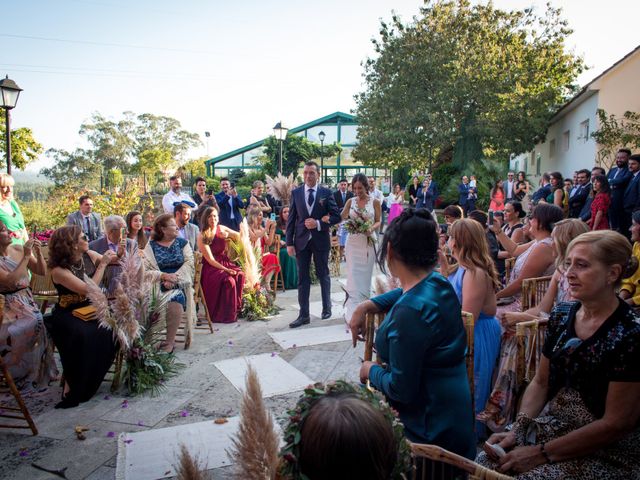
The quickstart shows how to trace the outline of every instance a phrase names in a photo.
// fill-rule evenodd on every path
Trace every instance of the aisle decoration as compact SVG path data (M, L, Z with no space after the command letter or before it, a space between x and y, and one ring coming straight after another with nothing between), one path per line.
M276 177L271 177L266 174L266 184L269 188L269 192L275 200L281 202L282 206L289 206L293 189L297 186L292 172L287 178L280 173L278 173Z
M178 373L184 366L176 361L174 356L158 349L166 323L164 316L168 304L175 292L161 293L159 287L145 271L140 255L125 255L121 261L122 270L113 298L110 302L101 288L89 278L85 278L88 285L87 297L95 308L100 327L109 329L125 354L124 383L132 395L148 392L153 396L164 390L164 382Z

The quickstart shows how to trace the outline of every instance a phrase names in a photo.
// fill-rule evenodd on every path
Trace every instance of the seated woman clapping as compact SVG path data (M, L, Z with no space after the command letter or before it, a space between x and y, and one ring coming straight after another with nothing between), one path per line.
M160 283L161 291L170 296L166 314L166 327L167 333L161 349L167 352L173 352L175 344L175 338L183 313L186 312L188 336L190 334L192 325L195 319L195 312L193 294L194 259L192 250L187 240L178 237L178 228L173 215L169 214L162 214L155 220L151 238L143 251L146 270L152 273L153 280Z
M251 242L262 254L261 261L263 282L270 291L271 280L274 274L280 271L280 267L277 255L273 253L269 252L269 247L273 244L275 235L275 223L267 218L263 227L263 211L256 205L250 205L247 210L247 221L249 229L249 235Z
M49 265L54 285L58 293L58 302L54 308L50 318L45 319L45 323L59 352L65 379L65 383L62 401L57 404L55 408L70 408L88 400L94 395L113 361L117 350L111 330L100 328L96 320L86 321L74 315L74 310L90 305L86 296L88 288L84 277L90 277L97 285L101 281L107 265L112 261L116 254L110 250L101 255L89 250L87 237L78 226L66 226L54 231L49 243Z
M53 355L53 349L43 322L43 317L29 287L29 271L42 276L46 274L46 265L38 240L28 240L24 245L12 244L12 238L6 226L0 220L0 294L5 296L4 314L0 336L0 350L2 357L19 389L24 390L43 388L47 386L50 379L55 378L58 374Z
M580 235L571 242L568 248L565 273L573 301L559 304L551 314L541 360L535 376L525 392L516 422L507 428L507 432L493 435L477 461L493 467L497 464L500 470L520 474L517 478L532 479L576 478L586 480L637 478L640 467L638 448L640 441L640 318L615 294L622 277L636 266L630 262L632 245L621 234L610 231L594 231Z

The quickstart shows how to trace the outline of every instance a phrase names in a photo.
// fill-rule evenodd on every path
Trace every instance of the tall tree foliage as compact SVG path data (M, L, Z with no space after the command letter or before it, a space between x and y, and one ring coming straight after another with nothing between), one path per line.
M428 152L433 152L434 158L453 157L459 169L480 156L506 159L508 154L528 151L546 132L548 122L556 108L576 90L574 82L583 69L583 61L565 49L565 39L571 32L561 15L561 11L550 6L539 16L531 8L520 11L503 11L491 5L473 5L467 0L427 0L419 15L406 25L394 14L390 23L381 22L379 38L373 40L375 56L364 61L365 90L356 96L360 143L353 154L365 163L386 166L419 165L423 167L428 163Z
M42 145L34 139L32 130L28 128L23 127L11 130L11 154L12 165L19 169L24 169L30 163L37 159L38 155L43 151ZM6 127L4 111L0 110L0 167L6 167L6 147L5 143L6 135Z
M615 161L615 156L619 148L628 148L632 150L640 148L640 113L636 112L626 111L622 116L617 117L599 108L597 112L599 129L591 134L598 144L598 164L608 169L612 167Z
M287 176L292 173L296 176L302 163L311 160L319 160L323 155L325 159L336 156L342 149L338 144L321 145L310 141L302 136L293 134L287 136L286 140L283 145L283 175ZM279 142L273 135L265 140L264 147L264 154L260 159L264 173L274 177L277 173L279 154Z

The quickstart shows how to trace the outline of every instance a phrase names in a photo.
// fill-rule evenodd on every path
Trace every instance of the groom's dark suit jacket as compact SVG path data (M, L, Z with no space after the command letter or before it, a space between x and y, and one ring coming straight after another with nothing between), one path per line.
M290 210L286 230L287 246L295 246L296 251L303 250L310 242L317 251L330 250L330 226L339 223L341 219L339 210L331 191L317 185L315 191L316 198L312 212L309 214L305 197L305 190L304 185L293 190L291 199ZM315 229L311 230L307 229L303 222L308 218L319 220L325 215L329 215L329 223L320 222L321 226L320 230Z

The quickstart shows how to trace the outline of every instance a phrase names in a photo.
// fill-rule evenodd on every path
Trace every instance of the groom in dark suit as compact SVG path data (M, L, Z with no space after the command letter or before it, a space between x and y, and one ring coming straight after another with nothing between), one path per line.
M290 324L290 328L295 328L310 323L309 304L310 284L310 263L313 255L317 275L320 281L323 310L322 319L331 318L330 281L329 267L330 235L330 226L341 222L340 212L330 190L322 187L318 184L319 174L319 167L314 161L305 162L303 173L304 185L292 191L289 216L286 229L287 249L288 255L296 257L298 269L298 299L300 310L298 318Z

